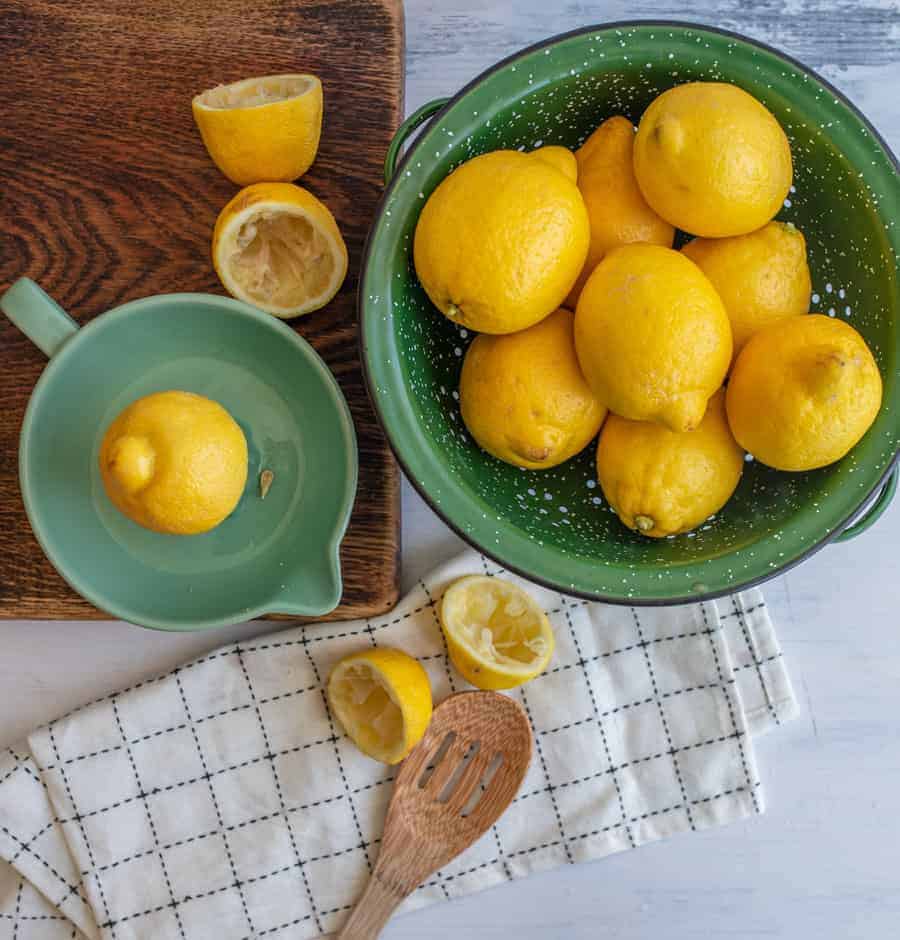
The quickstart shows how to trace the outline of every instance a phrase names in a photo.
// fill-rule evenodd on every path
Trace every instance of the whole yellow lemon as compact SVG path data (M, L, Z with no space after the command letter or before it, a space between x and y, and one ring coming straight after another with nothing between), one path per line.
M724 302L731 324L734 342L734 357L738 354L750 337L761 328L780 319L807 313L812 289L804 236L794 225L778 222L770 222L761 228L749 234L718 239L696 238L681 249L708 277Z
M792 163L789 142L777 120L758 100L733 84L697 82L677 86L659 95L642 115L635 143L634 171L643 195L656 212L677 227L692 234L707 237L722 237L747 233L761 227L779 211L792 183Z
M199 395L183 391L166 391L149 395L131 403L111 424L104 435L99 456L100 472L107 494L118 509L135 522L157 532L185 535L202 533L220 524L237 506L245 487L248 471L248 451L244 433L228 412L218 403Z
M731 330L725 308L711 283L695 264L674 249L634 243L614 250L595 267L579 298L575 323L575 345L581 368L600 403L616 414L634 420L656 420L678 432L696 428L703 416L708 399L721 386L731 360L732 346Z
M673 226L660 217L647 203L638 187L633 168L635 130L630 121L621 116L614 116L605 121L596 129L575 154L578 170L578 185L586 205L590 222L590 245L586 262L565 304L574 310L584 284L596 265L610 251L624 244L642 242L671 247L674 235Z
M693 431L674 432L655 422L632 421L610 414L601 433L597 453L598 479L606 499L627 527L650 537L662 537L691 530L721 508L734 492L742 473L745 455L732 436L726 419L723 390L719 390L710 400L702 421Z
M845 321L816 314L780 320L755 334L747 343L735 362L729 382L726 401L729 423L738 442L760 462L779 470L802 471L823 467L840 459L859 441L877 417L882 398L882 379L873 356L861 335Z
M606 412L593 395L579 368L573 339L574 315L561 307L539 323L523 331L502 336L481 335L475 338L466 353L459 388L462 417L469 431L480 446L497 458L520 467L542 469L558 465L581 451L597 434Z
M541 154L499 150L473 158L453 171L432 193L422 210L414 236L414 262L418 277L432 302L449 319L481 333L504 334L527 328L547 316L562 303L582 268L588 249L589 223L584 203L576 184Z

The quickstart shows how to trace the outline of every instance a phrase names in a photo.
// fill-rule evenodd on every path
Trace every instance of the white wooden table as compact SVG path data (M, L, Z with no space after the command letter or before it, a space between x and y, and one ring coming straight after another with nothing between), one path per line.
M766 815L732 827L681 837L591 864L552 872L400 919L386 933L393 940L431 938L616 938L620 940L791 937L843 940L881 940L900 932L900 583L900 504L898 500L877 526L851 544L828 547L799 568L770 583L766 590L803 708L803 717L757 745L770 809ZM900 149L900 41L900 0L873 0L839 5L828 0L793 0L783 3L729 0L665 6L649 2L437 0L407 0L407 111L434 97L451 93L498 59L546 36L592 23L634 17L677 18L721 26L776 44L836 83L870 118L895 150ZM0 622L0 745L12 742L35 725L105 691L113 690L229 640L271 630L271 625L253 623L206 635L170 636L118 624ZM404 484L404 585L408 585L462 545Z

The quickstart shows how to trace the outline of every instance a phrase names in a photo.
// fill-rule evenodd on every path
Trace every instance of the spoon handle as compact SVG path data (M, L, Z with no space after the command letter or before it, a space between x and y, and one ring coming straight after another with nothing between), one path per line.
M404 898L394 889L381 882L377 868L344 926L336 936L334 940L376 940L396 908Z

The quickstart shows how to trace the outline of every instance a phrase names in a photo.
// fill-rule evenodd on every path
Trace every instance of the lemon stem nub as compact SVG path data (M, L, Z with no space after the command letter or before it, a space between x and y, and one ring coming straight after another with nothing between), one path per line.
M454 303L450 303L447 308L446 314L449 319L456 321L463 319L463 314L461 308Z
M837 349L827 348L823 351L816 351L808 376L808 386L813 395L822 400L833 400L837 394L841 386L846 380L846 368L849 360Z
M645 515L637 515L634 519L635 526L639 532L644 533L651 531L655 526L655 522L652 518Z
M126 492L135 493L146 487L154 476L156 457L154 448L145 437L126 435L115 441L111 449L109 468L116 479Z

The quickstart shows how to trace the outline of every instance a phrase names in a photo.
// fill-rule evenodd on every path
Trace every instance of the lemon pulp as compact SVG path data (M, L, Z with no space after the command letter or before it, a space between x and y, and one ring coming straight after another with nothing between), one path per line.
M335 681L332 687L332 695L337 713L346 715L352 712L357 736L363 751L389 751L402 736L403 726L402 712L381 680L368 663L360 662L348 665Z
M314 87L315 81L308 75L276 75L262 78L255 78L230 84L217 86L196 96L196 102L204 107L221 110L259 106L304 95Z
M286 308L294 308L313 298L321 297L333 281L336 267L335 257L321 233L303 216L264 210L242 222L235 237L234 249L226 261L233 277L241 283L249 297L256 303Z

